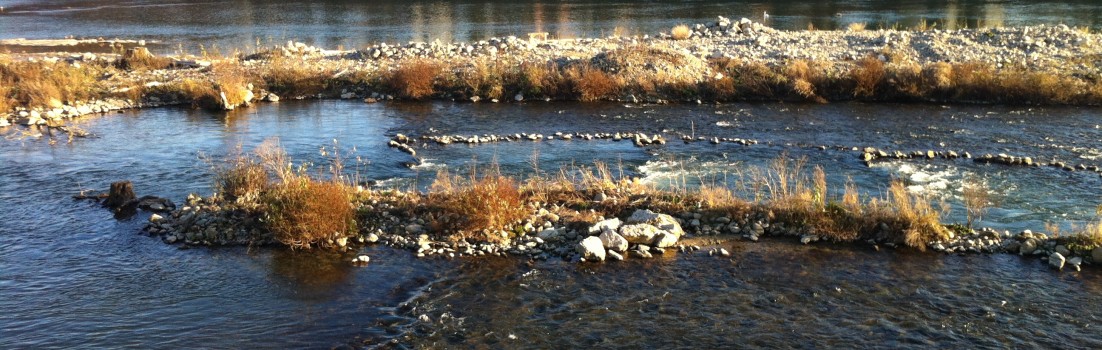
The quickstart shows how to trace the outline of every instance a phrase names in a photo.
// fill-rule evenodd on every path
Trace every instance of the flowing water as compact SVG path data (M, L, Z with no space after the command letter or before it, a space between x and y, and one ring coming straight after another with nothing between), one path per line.
M558 261L530 262L509 258L418 260L409 252L368 246L372 262L367 268L348 265L351 254L295 253L273 248L179 248L139 233L148 213L117 219L98 205L69 198L83 188L103 190L113 181L131 179L139 195L154 194L181 202L188 192L210 193L209 163L276 137L295 160L323 167L333 148L341 149L350 171L388 186L424 187L440 167L457 168L496 161L506 173L521 175L604 161L616 172L664 185L693 186L708 182L740 186L739 175L783 155L824 167L835 192L850 181L868 195L880 195L892 177L951 204L950 221L964 220L959 198L962 178L976 177L990 185L998 204L980 224L1009 230L1040 229L1046 222L1081 225L1093 219L1102 189L1102 179L1095 172L976 164L968 160L916 160L861 164L851 146L907 151L933 149L1034 156L1039 160L1060 159L1071 164L1102 165L1102 132L1097 108L1016 108L991 106L738 104L648 106L611 104L547 103L500 104L312 102L284 101L225 114L174 108L162 108L89 118L76 124L95 136L70 142L18 128L3 130L0 179L0 348L330 347L334 346L543 348L604 347L1039 347L1100 348L1097 329L1102 313L1102 273L1091 267L1082 272L1052 272L1038 260L1008 255L943 256L821 244L804 246L785 241L723 242L733 257L720 258L698 253L598 265L580 265ZM642 131L675 140L678 134L756 139L757 145L670 142L664 146L636 148L627 141L595 140L520 142L477 145L417 145L427 163L407 169L408 156L385 146L393 134L557 133Z
M670 2L648 1L420 1L284 1L274 2L183 0L169 2L146 0L104 1L46 1L0 0L0 38L56 39L61 37L144 39L156 51L167 53L181 49L193 53L204 51L227 54L237 49L248 52L262 46L294 40L328 48L357 48L374 43L441 40L467 42L511 35L522 36L532 32L547 32L556 38L656 34L678 24L706 23L721 15L737 19L744 17L781 29L840 29L852 23L866 23L868 28L921 27L948 29L1048 24L1102 28L1102 3L1090 0L1049 1L1042 4L1026 0L977 0L912 2L855 0L845 1L690 1ZM8 47L14 52L57 48ZM79 50L93 50L98 48L83 46ZM104 46L97 49L109 52L111 47Z

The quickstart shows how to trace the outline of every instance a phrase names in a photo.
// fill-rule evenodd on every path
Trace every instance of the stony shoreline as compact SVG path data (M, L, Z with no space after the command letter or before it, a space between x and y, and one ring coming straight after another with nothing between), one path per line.
M712 213L699 209L670 214L640 208L625 217L597 217L595 223L582 223L569 219L579 211L552 204L529 203L527 218L517 223L518 232L500 232L512 237L501 242L454 240L431 235L428 228L433 223L402 213L397 202L420 194L389 190L382 199L359 203L359 211L372 213L358 233L334 238L328 243L340 250L354 252L364 245L379 244L409 251L420 258L466 258L484 256L508 256L536 260L561 259L566 261L585 262L621 261L627 259L648 259L675 251L683 253L706 252L709 256L728 257L732 254L719 243L731 241L756 242L762 239L794 239L805 245L829 240L800 227L786 227L784 222L763 216L749 217L734 217ZM180 244L184 246L265 245L277 244L270 234L256 226L260 219L237 205L212 197L190 195L184 205L177 209L152 214L144 231L168 244ZM1085 250L1057 236L1026 230L1016 233L985 228L974 230L957 226L947 240L929 242L925 248L943 254L1014 254L1041 259L1056 269L1072 269L1079 272L1084 266L1102 264L1102 246ZM901 242L888 239L870 239L852 243L875 249L909 249ZM617 200L601 192L593 198L594 202ZM371 258L356 254L351 263L366 264Z
M50 125L83 115L100 114L123 109L197 104L171 87L188 80L210 81L222 92L222 100L216 108L230 109L259 100L318 98L362 99L369 102L408 97L379 79L415 62L433 62L459 78L481 79L481 83L458 81L431 93L431 98L470 101L516 102L538 100L602 99L637 103L696 102L729 100L800 100L819 101L852 99L976 103L1095 104L1094 95L1102 96L1102 35L1061 25L1009 28L942 30L779 31L744 19L738 22L719 16L715 22L693 25L690 38L678 41L665 32L652 36L542 40L507 37L468 43L413 42L405 44L380 44L358 50L328 50L293 42L252 54L227 57L176 56L152 69L111 69L130 54L20 54L6 58L10 61L31 61L68 67L101 67L92 88L100 92L90 100L51 99L46 105L15 106L0 124ZM871 91L863 97L861 87L840 86L855 83L848 76L870 56L889 68L900 67L900 72L939 64L986 65L992 70L981 74L1026 73L1057 77L1078 86L1059 86L1086 94L1074 99L1041 97L1036 101L965 95L900 96ZM564 93L539 92L539 87L488 86L486 79L502 79L503 70L532 64L567 67L579 62L591 66L619 82L620 88L588 96L578 85ZM717 64L722 60L777 69L773 90L754 95L713 96L710 86L733 78ZM233 87L218 81L230 69L246 80ZM240 101L234 101L235 89L248 90ZM891 85L896 78L886 76L880 85ZM935 69L918 75L949 74ZM918 77L914 79L947 79L951 76ZM470 75L489 69L487 77ZM943 80L923 84L946 84Z

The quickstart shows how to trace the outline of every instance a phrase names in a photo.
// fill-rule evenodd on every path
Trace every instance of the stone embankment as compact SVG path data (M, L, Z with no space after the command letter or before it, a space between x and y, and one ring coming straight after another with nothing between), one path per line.
M453 67L471 66L484 59L516 67L522 63L561 64L585 62L625 81L650 81L665 84L695 84L723 77L706 62L713 59L726 58L775 66L799 60L825 63L816 67L825 77L847 71L861 58L873 56L888 64L913 62L918 64L979 62L993 65L999 69L1010 67L1098 81L1097 67L1102 66L1102 35L1062 25L1043 25L1030 27L947 30L907 30L885 29L850 31L781 31L744 19L738 22L719 16L715 22L692 25L691 37L678 41L665 32L652 36L535 40L514 37L494 38L469 43L413 42L402 44L382 43L358 50L328 50L294 42L251 55L223 58L175 57L166 69L106 71L97 82L97 89L108 92L107 96L122 96L135 89L153 91L139 98L107 97L91 101L52 101L46 106L19 107L0 120L0 124L42 125L82 115L102 113L123 109L194 103L173 94L156 94L157 89L189 79L217 80L217 65L232 66L256 77L288 67L302 71L323 72L327 79L357 76L380 76L410 62L431 61ZM286 98L339 98L375 101L395 98L392 92L369 86L349 86L338 91L315 92L293 91ZM123 56L115 54L16 54L13 59L64 63L72 66L91 65L110 66ZM645 96L628 95L602 98L633 102L693 101L701 97L673 97L653 93ZM259 99L276 102L281 97L270 94L257 80L249 93ZM513 101L527 101L535 97L509 93ZM477 96L463 96L464 101L499 100Z

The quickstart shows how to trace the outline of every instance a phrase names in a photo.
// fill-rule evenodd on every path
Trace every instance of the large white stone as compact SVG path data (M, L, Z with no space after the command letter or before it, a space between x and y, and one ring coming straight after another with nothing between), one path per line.
M589 227L588 231L590 235L595 235L603 232L607 230L615 231L623 224L619 218L614 218L601 221L600 221Z
M675 235L679 238L685 233L676 219L669 215L665 214L655 213L649 210L643 209L638 209L625 222L628 224L649 224L660 229L660 230L669 232Z
M625 238L619 234L613 231L609 230L605 230L599 237L602 242L603 246L609 250L613 251L624 252L628 249L629 242Z
M636 244L651 244L661 231L655 226L647 224L633 224L622 226L619 231L619 234L629 242Z
M606 256L606 251L599 237L592 236L584 239L576 245L576 251L587 261L603 261Z

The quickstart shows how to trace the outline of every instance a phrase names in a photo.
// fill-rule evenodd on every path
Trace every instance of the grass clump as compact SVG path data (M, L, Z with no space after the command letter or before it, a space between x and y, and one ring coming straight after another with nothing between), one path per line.
M580 101L595 101L615 97L620 88L619 82L610 74L600 69L588 64L583 64L578 66L567 68L566 75L570 82L574 93Z
M467 239L490 242L500 242L509 238L499 233L503 231L510 231L513 225L526 216L525 198L521 193L517 180L502 175L495 170L479 176L473 169L469 177L452 176L445 169L438 173L428 195L428 201L436 213L440 225L438 229L452 233L451 237L456 240Z
M59 108L66 102L72 102L89 99L100 95L101 89L96 84L96 77L100 68L93 65L74 66L64 62L32 61L10 61L6 59L0 59L0 86L6 87L4 96L0 96L0 104L6 104L10 108L19 106L31 108L36 107Z
M173 63L172 59L165 57L160 57L153 54L145 47L137 47L135 48L127 49L120 59L116 62L116 66L121 69L134 71L167 69L172 67Z
M275 241L293 249L325 248L342 246L341 241L356 233L356 214L351 202L353 190L335 174L329 179L316 178L307 174L308 166L292 168L284 151L272 141L268 141L257 148L252 156L239 156L230 161L228 165L215 167L215 186L220 192L224 199L234 200L237 205L259 217L264 229L270 232Z
M400 97L417 100L432 96L435 92L435 82L437 78L441 73L443 69L441 65L435 62L427 60L417 60L398 67L387 78L386 85Z
M675 40L685 40L690 38L692 34L692 30L688 26L684 24L679 25L675 26L671 29L671 37Z

